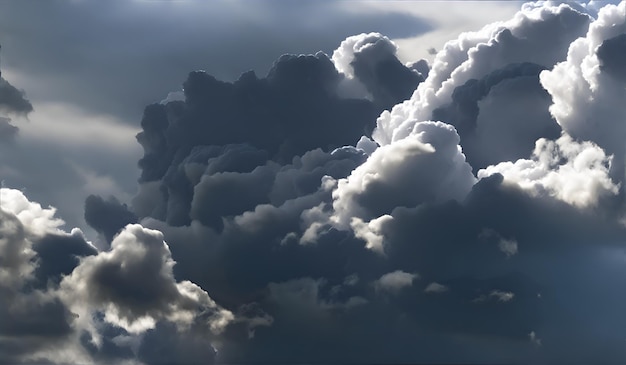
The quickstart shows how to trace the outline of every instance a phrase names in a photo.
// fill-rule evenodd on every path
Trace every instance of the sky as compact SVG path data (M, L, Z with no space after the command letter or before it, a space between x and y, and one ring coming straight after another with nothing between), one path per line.
M485 363L618 363L626 361L626 227L626 1L416 1L332 0L328 1L218 0L13 1L0 1L0 364L50 364Z

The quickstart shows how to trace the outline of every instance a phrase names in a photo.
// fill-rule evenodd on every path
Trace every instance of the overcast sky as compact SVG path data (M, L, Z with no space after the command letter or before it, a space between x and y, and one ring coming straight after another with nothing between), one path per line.
M619 288L626 284L624 183L626 174L626 3L622 1L563 2L330 0L326 1L238 0L7 1L0 1L0 178L2 182L0 238L0 319L0 344L0 363L152 363L506 362L626 360L626 296Z

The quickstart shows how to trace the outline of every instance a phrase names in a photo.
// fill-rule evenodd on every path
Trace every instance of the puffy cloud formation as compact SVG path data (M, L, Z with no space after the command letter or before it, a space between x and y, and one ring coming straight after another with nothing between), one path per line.
M247 72L233 83L220 82L205 72L190 73L183 91L146 108L137 140L144 147L138 193L127 207L114 198L88 197L84 217L111 245L98 251L79 231L64 232L53 210L40 207L15 190L3 189L0 252L1 319L0 353L6 362L267 363L380 363L623 362L626 293L614 289L626 283L623 175L614 173L625 152L617 145L625 106L613 97L623 90L622 58L624 5L597 7L543 2L525 5L515 17L450 41L429 65L422 61L404 67L397 59L395 43L376 32L346 38L330 58L324 54L280 57L264 79Z
M531 194L536 196L547 195L564 201L575 206L584 207L596 205L602 197L618 194L619 185L612 181L609 174L612 157L606 156L604 151L591 142L576 143L567 134L554 141L543 139L538 140L530 160L522 159L512 162L504 162L480 171L477 176L481 178L495 174L502 174L505 182L517 185Z
M197 317L205 317L205 321L213 331L219 333L234 318L231 313L218 307L205 291L189 281L175 282L172 269L174 262L160 232L146 229L138 225L129 225L113 240L110 251L86 258L61 282L60 287L66 302L72 303L72 308L80 317L90 317L90 311L100 310L105 313L104 321L122 328L130 333L140 333L154 328L157 321L164 320L172 322L183 328L189 327ZM80 308L84 306L89 309Z
M68 234L59 228L64 222L55 217L55 210L29 201L20 191L2 188L1 192L0 287L1 292L0 313L3 319L0 328L2 334L0 360L4 363L32 362L37 363L52 361L61 363L126 361L134 358L141 362L153 355L140 349L146 341L171 341L177 354L177 345L192 352L196 348L209 346L211 354L202 361L212 361L216 352L208 341L200 341L195 344L176 345L176 341L185 342L185 338L201 336L211 340L236 318L232 313L216 304L203 289L188 281L176 281L172 269L175 263L161 233L135 225L126 226L112 243L109 251L100 252L86 240L78 229Z
M626 135L625 122L626 114L623 113L623 101L626 96L625 81L623 77L625 67L623 62L624 46L624 34L626 34L626 4L620 1L619 5L608 5L600 10L598 17L591 25L586 35L573 42L569 48L567 59L557 65L551 70L541 73L541 83L552 97L553 102L550 111L563 130L576 139L593 141L609 153L615 155L619 164L623 164L624 148L622 141Z
M385 274L378 279L374 284L376 288L381 291L397 292L406 287L410 287L412 284L414 279L418 277L416 274L407 273L399 270L393 272Z
M451 199L461 201L471 189L475 179L459 145L459 138L453 126L439 122L422 122L416 124L411 134L406 138L391 144L382 146L372 153L366 162L357 168L346 178L339 180L333 194L333 206L334 212L330 219L338 229L354 228L356 235L365 239L369 247L382 251L382 243L375 232L376 219L385 219L384 215L391 213L397 207L413 207L423 203L435 202L440 203Z
M219 214L228 214L228 210L239 209L237 203L210 202L205 199L200 207L196 207L194 189L216 184L233 192L235 185L245 183L238 178L238 174L251 172L257 176L267 175L266 184L254 185L261 190L271 184L269 179L281 165L317 147L329 152L338 147L355 144L361 136L371 132L376 117L382 110L382 106L366 99L344 98L339 96L342 81L355 75L343 76L324 52L313 55L283 55L274 64L266 78L259 79L253 72L244 73L235 83L222 82L203 72L192 72L184 84L184 101L177 100L147 107L142 120L142 132L136 137L144 149L144 157L140 160L142 191L160 191L159 197L151 197L148 201L163 201L157 212L146 213L140 208L139 215L150 215L176 225L190 224L189 211L212 210L201 214L205 215L203 222L213 219L220 224ZM382 73L407 72L411 75L416 75L397 60L393 51L384 55L385 63L376 67ZM393 104L408 96L405 91L414 89L421 79L417 78L400 93L384 101ZM250 196L248 202L242 196L236 197L248 209L265 202L262 198ZM199 184L195 179L201 164L210 164L206 176ZM228 199L228 195L214 194L207 199ZM368 52L360 62L375 62ZM255 167L269 160L268 166L252 171ZM252 189L247 189L251 195L258 194ZM153 181L161 181L148 187Z
M424 80L428 72L428 65L424 60L415 63L414 67L408 68L402 64L396 57L397 46L388 38L379 33L370 33L349 37L333 52L332 59L338 71L346 76L345 84L341 86L345 94L351 88L353 93L357 94L364 89L375 102L387 109L401 101L409 98L419 83Z

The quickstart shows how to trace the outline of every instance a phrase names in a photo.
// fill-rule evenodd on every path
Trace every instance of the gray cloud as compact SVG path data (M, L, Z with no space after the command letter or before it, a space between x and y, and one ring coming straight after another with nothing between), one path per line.
M25 114L30 112L34 109L32 105L25 97L25 93L18 89L3 78L0 78L0 109L6 112L20 114Z
M120 203L115 197L111 197L107 200L95 195L89 195L85 201L85 221L99 233L103 235L108 243L111 243L115 235L127 225L133 223L137 223L137 218L133 213L129 211L126 205Z
M7 349L6 361L111 363L123 361L144 363L185 362L225 363L524 362L623 361L626 293L619 290L625 276L622 178L614 173L613 141L586 132L589 126L563 110L590 111L575 92L584 79L601 89L581 87L582 94L596 97L590 108L614 108L605 115L617 115L624 108L604 93L618 85L612 41L618 34L623 7L606 7L593 22L583 7L540 3L526 5L512 20L492 25L448 43L428 68L424 63L407 67L398 63L395 46L381 34L366 34L347 39L334 55L281 56L264 79L247 72L235 82L222 82L205 72L192 72L186 80L184 93L146 107L138 139L144 150L137 194L130 205L93 196L86 201L86 220L112 243L98 251L79 230L65 233L52 208L43 208L15 190L3 189L0 249L11 261L0 261L0 315L13 315L15 322L0 322L0 349ZM620 132L618 124L601 119L603 130ZM418 86L410 77L394 77L429 73ZM363 92L360 99L347 98L344 91ZM22 332L29 348L16 346ZM44 328L50 329L44 337L30 335ZM301 11L287 4L284 15ZM382 113L384 103L398 105ZM251 4L251 12L268 8ZM305 8L315 15L316 5Z
M7 115L13 115L24 116L33 111L33 107L29 100L27 100L23 91L19 90L2 77L0 77L0 111ZM12 141L18 133L19 129L18 127L12 124L12 120L6 116L2 116L0 119L0 142L8 142Z

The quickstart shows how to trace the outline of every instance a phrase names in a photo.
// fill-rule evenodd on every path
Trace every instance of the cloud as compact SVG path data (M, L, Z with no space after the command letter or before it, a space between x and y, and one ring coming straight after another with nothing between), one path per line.
M579 143L574 141L571 137L565 135L555 141L550 141L543 139L538 140L531 160L522 159L515 162L504 162L479 171L478 176L482 178L498 173L504 177L504 181L513 184L517 184L534 196L548 195L579 207L596 206L602 197L618 194L619 185L613 182L609 176L609 171L612 160L611 156L606 156L604 151L592 143L588 142Z
M2 77L0 77L0 111L7 115L11 115L24 116L33 111L33 107L29 100L27 100L23 91L19 90ZM19 128L12 124L11 119L6 116L2 116L0 119L0 142L6 142L13 141L17 134L18 134Z
M330 59L325 53L281 56L264 79L249 71L233 82L223 82L205 72L191 72L182 93L146 108L137 140L143 148L137 194L128 206L121 199L90 196L85 202L85 219L111 243L96 249L79 229L66 233L53 208L43 208L15 190L3 189L0 250L12 260L0 261L0 316L12 318L0 325L2 362L118 363L206 362L210 363L365 362L521 362L622 361L626 294L614 288L623 285L626 227L623 223L621 180L612 173L619 156L599 140L571 135L554 107L557 97L543 79L569 62L576 44L594 41L600 75L617 82L620 41L609 20L622 19L610 5L593 19L585 7L545 2L527 5L509 21L492 24L477 32L463 34L443 47L429 68L425 62L404 66L397 60L398 47L381 33L362 34L346 39ZM94 190L109 186L92 177L89 169L81 175ZM252 5L248 12L267 8ZM384 105L398 104L385 113ZM298 10L289 4L284 13Z
M590 22L590 17L564 4L553 6L548 5L522 9L508 22L497 22L486 26L478 32L469 32L461 34L457 40L448 42L434 59L428 79L420 85L410 100L397 105L388 113L382 113L377 122L377 127L373 134L374 139L380 144L386 144L407 137L414 123L431 119L433 111L449 102L455 89L472 79L479 79L496 70L513 63L529 62L548 67L566 58L569 43L585 33Z
M622 126L624 118L621 102L625 96L624 81L621 76L622 67L616 66L621 56L620 51L622 34L626 33L625 5L622 1L619 5L609 4L601 9L596 20L591 24L585 36L578 39L570 45L567 59L555 65L553 69L542 73L540 77L542 84L552 97L553 103L550 107L550 111L563 130L574 138L594 142L608 153L615 155L618 171L623 171L624 148L621 141L626 133ZM620 180L624 177L618 176Z
M425 287L424 292L429 293L443 293L449 290L445 285L440 284L436 282L431 282L433 283L428 284L426 288Z
M153 328L158 321L164 320L175 323L182 329L189 327L196 319L205 321L214 332L219 333L233 318L233 314L218 307L205 291L189 281L176 282L172 270L174 262L160 232L146 229L138 225L129 225L112 242L110 251L86 258L60 283L60 289L64 298L81 317L90 317L90 310L102 310L105 315L104 320L131 333L140 333Z
M120 203L115 197L111 197L107 200L95 195L89 195L85 201L85 221L99 233L103 235L108 243L112 242L114 236L128 224L137 223L137 218L133 213L129 211L126 205Z
M368 100L347 100L336 97L336 89L341 77L328 57L321 52L313 56L282 56L269 72L267 78L259 79L251 72L245 74L233 84L218 81L206 73L198 72L191 73L185 84L186 102L173 102L166 105L157 104L147 108L142 121L143 130L137 137L144 148L145 154L139 163L142 170L142 181L153 181L163 177L171 165L176 166L189 154L194 146L237 144L245 142L258 149L265 150L273 160L288 162L295 156L316 148L330 149L356 143L362 134L373 127L373 121L379 112ZM214 121L206 124L206 120Z
M84 362L107 362L135 357L155 360L151 352L138 348L154 342L172 342L177 358L196 361L207 352L193 353L194 344L183 345L188 339L199 335L208 339L197 345L207 346L236 318L231 312L217 305L203 289L188 281L176 281L171 270L175 264L160 232L146 229L138 225L129 225L112 241L110 251L99 251L86 241L81 231L76 229L67 234L58 228L63 222L54 217L54 208L46 209L27 199L20 191L2 188L2 218L0 248L2 259L0 263L0 312L5 320L0 328L3 337L0 343L1 348L11 347L15 338L22 338L26 347L14 347L0 357L3 362L48 361L63 363L79 361ZM144 345L142 334L147 331L148 344ZM192 353L182 357L185 348Z
M358 96L369 96L378 104L385 108L389 108L402 101L409 98L419 83L423 81L428 71L428 65L423 62L416 65L422 70L423 74L406 67L398 60L396 55L397 47L390 39L379 33L369 33L349 37L343 41L339 47L333 52L332 59L338 71L346 76L345 84L340 86L346 94L350 89Z
M261 144L245 138L247 144L203 140L169 159L167 153L154 157L164 174L140 184L143 190L133 206L141 210L142 224L163 231L179 264L174 275L191 280L211 293L216 302L233 309L253 301L273 318L271 325L259 329L249 343L230 336L218 356L233 362L260 359L271 362L304 358L309 361L393 359L429 361L507 361L533 358L537 347L527 338L530 331L540 331L545 344L563 334L563 328L584 328L589 322L572 318L582 308L575 303L577 283L590 289L610 276L609 270L586 275L579 268L601 262L593 242L608 249L625 231L607 209L606 201L618 194L618 182L609 179L611 157L597 145L563 135L549 112L550 94L541 88L539 74L566 58L569 44L586 31L591 17L570 6L547 4L525 8L511 21L488 26L482 32L464 35L441 53L411 99L382 114L372 136L357 137L344 148L293 152L283 159ZM366 60L374 61L395 53L393 44L380 35L360 35L341 45L333 60L338 76L359 78L353 64L363 48L375 50ZM540 354L551 359L575 358L586 351L565 355L566 344L588 342L588 349L601 345L596 339L572 332ZM143 127L146 134L168 129L177 119L162 112ZM278 78L281 88L295 88L303 68L286 68L295 58L283 57L281 72L291 71L290 83ZM169 133L153 138L147 152L167 150ZM183 102L171 102L162 108L171 113L200 101L189 97ZM372 349L379 341L371 333L386 333L394 349ZM297 62L316 64L333 75L321 54ZM451 111L442 122L430 121L437 107ZM319 351L320 338L342 346L337 350ZM375 101L371 90L385 85L360 80ZM599 320L606 325L618 307L613 307ZM426 287L413 289L417 271ZM278 340L286 346L282 352L269 351ZM472 162L465 158L465 144L472 153ZM183 220L173 219L172 213L188 214ZM589 310L600 309L599 305L586 302ZM560 295L536 297L552 290ZM217 82L223 93L231 87ZM465 130L461 136L450 122ZM386 290L403 295L379 295ZM508 118L508 114L520 112L523 116ZM603 297L617 296L601 289ZM407 344L402 338L421 339ZM515 100L526 96L522 107ZM453 356L441 349L457 350ZM323 82L306 87L320 88Z
M470 190L475 180L460 148L458 135L452 126L439 122L423 122L415 124L410 136L398 142L382 146L372 153L366 162L359 166L346 178L339 180L333 194L333 204L334 212L330 219L337 228L344 229L351 227L357 231L359 236L366 239L368 246L378 250L382 249L381 243L366 238L368 229L362 224L387 215L397 206L413 207L423 203L436 202L444 202L451 199L461 201Z
M397 292L404 288L412 286L414 280L418 278L418 275L404 272L399 270L382 275L373 285L380 291Z
M533 63L526 62L511 64L490 73L480 79L472 79L457 87L452 94L452 102L433 111L433 118L454 125L459 132L464 152L474 171L502 161L514 160L528 156L533 149L536 140L543 137L550 139L558 138L561 130L548 111L551 101L549 95L542 87L539 81L539 73L547 68Z
M9 83L5 78L0 78L0 109L6 112L16 114L26 114L33 111L33 105L25 97L25 93Z

